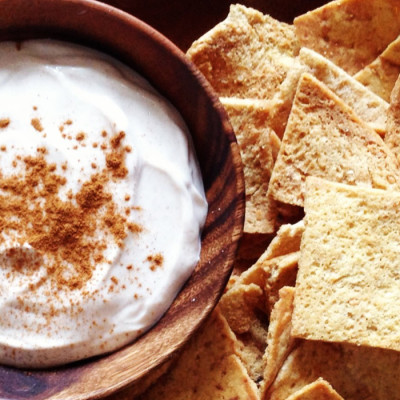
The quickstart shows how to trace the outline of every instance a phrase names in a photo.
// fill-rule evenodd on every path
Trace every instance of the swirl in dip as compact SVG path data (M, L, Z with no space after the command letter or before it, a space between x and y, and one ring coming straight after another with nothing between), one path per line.
M0 363L23 367L45 367L62 364L115 350L131 341L150 327L162 316L197 263L200 252L200 233L206 217L207 207L199 169L186 127L177 111L140 76L111 57L80 46L48 40L33 40L20 44L5 42L0 44L0 305Z

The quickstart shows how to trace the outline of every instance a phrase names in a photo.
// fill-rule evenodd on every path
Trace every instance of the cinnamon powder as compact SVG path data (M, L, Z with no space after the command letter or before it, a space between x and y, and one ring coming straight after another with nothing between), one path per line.
M5 128L9 125L10 121L8 118L2 118L4 119L0 119L0 128Z
M127 175L125 164L125 152L121 142L126 134L120 133L110 139L111 152L106 154L106 167L101 171L92 175L89 180L83 182L79 191L74 196L70 193L64 201L59 194L60 190L67 182L65 177L57 173L57 165L48 163L45 158L47 152L46 148L38 148L36 155L24 157L18 156L13 161L22 168L22 172L7 177L0 174L0 245L11 237L15 237L19 245L9 251L7 255L12 263L15 273L28 273L44 265L52 285L55 289L79 289L90 279L97 264L105 261L103 254L110 240L122 247L128 232L140 233L141 227L128 221L124 213L120 214L111 194L107 190L107 183L111 180L121 179ZM28 243L35 251L32 257L32 252L16 251ZM44 282L40 282L31 289L34 290ZM68 167L64 164L60 169L64 171ZM42 257L47 258L42 264ZM107 162L110 158L114 162Z

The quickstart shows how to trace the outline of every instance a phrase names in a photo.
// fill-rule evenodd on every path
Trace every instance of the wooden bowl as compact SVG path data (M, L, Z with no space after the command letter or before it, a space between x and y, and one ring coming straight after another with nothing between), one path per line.
M151 83L175 105L187 123L192 134L202 173L209 207L208 215L202 237L201 259L192 275L168 311L154 328L133 343L111 354L48 370L23 370L0 365L0 399L85 399L102 397L136 382L147 373L168 362L208 315L216 304L225 286L231 271L244 220L244 184L241 162L238 147L225 113L216 96L198 71L170 41L141 21L108 5L88 0L13 0L0 2L0 40L21 40L29 38L46 37L78 42L108 52L143 74Z

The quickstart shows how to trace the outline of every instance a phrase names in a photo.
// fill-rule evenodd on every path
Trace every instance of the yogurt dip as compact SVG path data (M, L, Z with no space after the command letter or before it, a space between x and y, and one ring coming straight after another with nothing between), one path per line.
M0 363L22 367L47 367L66 363L112 351L130 342L149 328L161 317L193 270L199 258L201 229L205 221L207 206L200 173L186 126L177 111L140 76L111 57L77 45L47 40L33 40L18 44L4 41L0 46Z

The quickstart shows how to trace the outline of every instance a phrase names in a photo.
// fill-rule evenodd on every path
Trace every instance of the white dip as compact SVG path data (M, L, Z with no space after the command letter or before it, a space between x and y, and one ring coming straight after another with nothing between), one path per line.
M86 48L60 42L35 40L18 44L7 42L0 45L0 363L24 367L46 367L65 363L112 351L130 342L153 325L167 309L198 261L200 252L200 235L207 209L200 173L185 125L175 109L142 78L114 59Z

